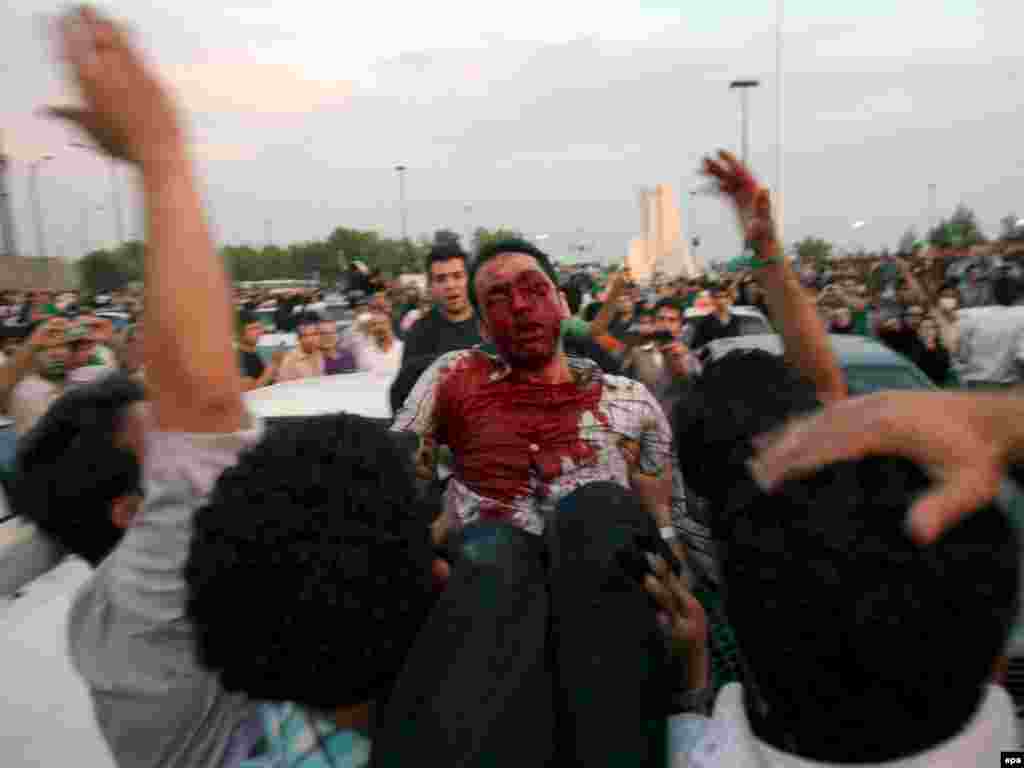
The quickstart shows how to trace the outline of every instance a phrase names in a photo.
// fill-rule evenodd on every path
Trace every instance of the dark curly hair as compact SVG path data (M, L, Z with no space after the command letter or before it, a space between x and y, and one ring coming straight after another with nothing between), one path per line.
M388 692L417 633L435 601L430 570L433 561L427 524L416 501L411 461L400 443L379 422L347 414L294 419L269 427L266 437L219 478L208 504L197 512L185 576L189 591L187 614L195 628L198 659L218 674L227 691L241 691L255 699L290 701L323 712L381 697Z
M119 496L141 491L141 469L137 455L115 443L126 407L144 399L144 387L126 375L116 373L70 391L57 400L31 430L19 440L11 504L16 512L31 521L65 548L96 567L119 542L124 532L111 521L111 502Z
M809 759L831 762L880 762L919 752L955 735L976 711L995 660L1003 649L1016 613L1019 570L1017 534L1005 515L993 506L978 511L927 548L910 541L904 525L908 509L929 483L924 471L900 458L878 458L832 465L806 480L790 481L770 496L761 492L745 468L752 436L780 425L788 417L815 407L814 390L779 358L762 352L735 352L707 366L673 416L685 481L710 500L711 525L724 579L727 611L752 675L745 690L752 727L762 740Z

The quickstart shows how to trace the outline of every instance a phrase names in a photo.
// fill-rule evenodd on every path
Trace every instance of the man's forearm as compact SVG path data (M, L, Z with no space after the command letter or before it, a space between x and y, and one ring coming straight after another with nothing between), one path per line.
M7 408L10 396L16 386L31 370L36 351L27 342L19 348L11 359L0 368L0 406Z
M760 268L755 272L755 276L764 293L766 303L776 323L776 328L782 338L786 357L792 365L813 383L821 399L826 402L843 398L847 393L845 383L816 307L805 292L796 276L783 260Z
M147 342L147 375L154 392L154 411L159 428L172 431L227 432L239 430L242 422L241 378L232 344L231 296L225 271L211 241L184 141L154 147L152 154L142 161L142 184L145 197L148 247L145 262L145 302Z

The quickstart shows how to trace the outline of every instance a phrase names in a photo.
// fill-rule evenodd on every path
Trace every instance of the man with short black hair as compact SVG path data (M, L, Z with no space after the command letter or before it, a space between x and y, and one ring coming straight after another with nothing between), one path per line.
M467 256L456 243L441 243L433 246L427 256L426 269L429 285L435 304L434 310L414 323L405 336L402 361L426 355L439 356L456 350L470 348L482 342L475 310L468 297Z
M247 391L263 387L273 383L277 375L284 353L279 350L274 352L274 356L270 365L266 365L258 352L258 342L265 332L263 324L252 314L248 312L243 312L240 318L241 332L238 343L239 364L243 379L243 389Z
M280 364L280 369L277 379L282 382L315 377L324 375L324 362L323 355L320 349L320 318L313 313L304 313L299 319L297 328L298 338L298 346L286 354Z
M712 305L712 311L707 315L694 321L688 340L690 349L698 349L711 341L721 338L729 338L741 335L739 318L730 312L732 302L730 293L727 287L719 282L709 287L709 293Z
M421 471L428 480L434 473L438 445L449 445L455 457L456 473L446 486L446 505L454 527L480 519L505 521L539 534L558 500L583 483L605 480L632 488L630 463L620 443L626 439L640 445L640 472L659 476L668 466L670 442L665 415L645 387L627 378L603 374L592 361L567 357L562 348L561 324L570 315L549 257L529 242L510 238L482 248L470 274L469 297L480 313L481 330L497 351L496 356L480 350L465 350L444 355L422 376L394 421L394 429L417 432L421 440ZM671 525L666 499L648 499L653 510L667 527Z

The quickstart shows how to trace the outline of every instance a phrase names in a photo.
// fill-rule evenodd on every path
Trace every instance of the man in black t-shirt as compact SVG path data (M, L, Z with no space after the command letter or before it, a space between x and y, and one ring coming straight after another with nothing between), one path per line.
M403 362L422 356L438 357L449 352L473 347L482 342L475 314L468 297L468 274L466 266L466 254L455 244L445 243L434 246L428 255L426 269L435 306L433 310L415 323L406 334L403 353Z
M731 298L727 289L720 284L711 286L709 293L712 304L712 312L693 323L684 340L691 349L697 349L714 340L722 338L729 338L741 335L740 320L730 312Z
M238 345L239 363L243 384L243 390L247 391L265 386L274 382L283 352L276 352L269 366L265 364L257 351L258 342L264 332L264 326L252 315L244 312L241 319L241 333Z

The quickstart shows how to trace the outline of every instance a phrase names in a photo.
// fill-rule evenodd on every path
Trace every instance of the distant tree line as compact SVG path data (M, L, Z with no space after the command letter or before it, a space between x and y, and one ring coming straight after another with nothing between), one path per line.
M220 251L233 280L250 281L284 279L309 279L316 275L325 284L334 283L353 261L362 261L370 270L378 270L387 277L423 271L426 255L434 243L462 243L460 235L448 229L437 230L432 237L407 241L384 237L374 231L337 227L327 239L279 246L226 245ZM90 252L77 263L81 288L87 292L98 293L119 289L130 283L143 280L144 243L132 240L114 249L103 249ZM495 239L520 235L515 230L478 228L474 233L472 247L474 253L483 245Z

